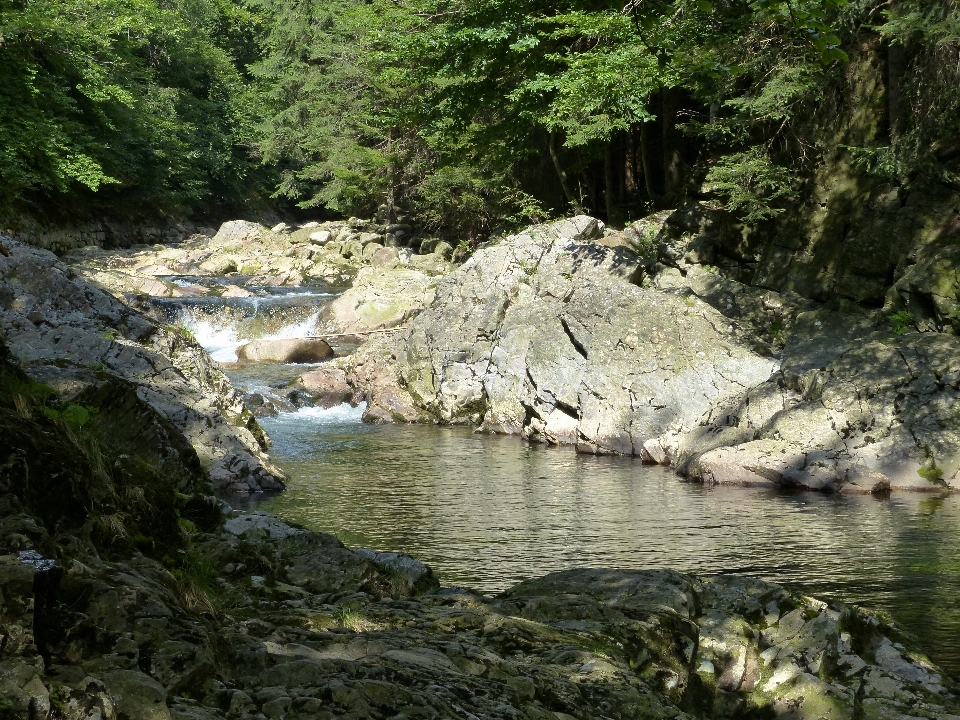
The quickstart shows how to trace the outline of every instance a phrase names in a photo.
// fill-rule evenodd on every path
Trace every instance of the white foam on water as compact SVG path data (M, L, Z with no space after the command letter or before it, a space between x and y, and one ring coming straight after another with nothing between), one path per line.
M211 356L215 361L223 363L235 363L238 359L236 351L239 347L253 340L272 340L302 338L307 337L314 328L319 316L318 312L301 321L282 327L278 332L256 338L240 336L235 324L219 324L205 317L201 319L196 317L185 308L181 314L182 321L185 327L192 332L197 341Z
M336 425L361 423L363 414L367 406L366 402L361 402L358 406L354 407L347 403L331 408L307 407L301 408L297 411L281 413L275 417L274 422L285 423L308 423L314 425Z

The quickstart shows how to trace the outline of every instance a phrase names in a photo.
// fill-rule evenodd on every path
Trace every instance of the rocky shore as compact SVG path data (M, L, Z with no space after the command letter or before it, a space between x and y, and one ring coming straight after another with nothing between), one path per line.
M773 584L741 577L698 577L667 571L572 570L525 582L496 597L441 585L427 566L405 555L344 547L335 537L288 525L267 514L230 511L214 491L281 487L282 475L265 454L268 440L225 377L189 334L138 311L137 294L112 285L86 264L80 273L47 252L5 239L0 252L0 718L39 720L168 720L308 718L759 718L960 719L958 687L890 622L857 608L808 598ZM296 383L319 404L367 401L370 421L474 422L482 429L599 452L634 454L708 482L767 483L824 489L949 488L954 481L947 410L955 396L953 338L947 334L899 335L870 314L831 311L799 297L742 286L695 264L679 266L636 227L614 234L584 217L526 231L487 247L451 272L371 264L321 320L328 330L371 335L357 353L325 363ZM133 250L138 263L181 248Z
M473 423L482 431L517 435L532 441L575 445L580 452L625 454L672 467L683 477L705 483L786 487L833 492L939 491L960 489L959 346L950 323L907 323L898 303L923 304L919 265L908 265L890 287L888 308L874 311L845 300L818 302L787 289L778 292L737 281L743 270L722 273L708 263L719 251L706 242L710 232L679 232L693 222L685 213L661 213L614 232L585 216L533 228L482 247L458 267L449 245L419 240L414 244L405 229L360 220L269 229L242 221L225 223L212 239L199 237L175 247L139 248L113 255L94 248L67 256L83 277L137 307L137 296L242 295L252 285L353 282L322 314L313 333L327 339L365 341L356 352L307 373L291 389L300 404L367 403L366 420L377 422ZM191 277L224 277L218 284L189 284ZM920 264L947 273L948 262Z
M534 227L476 252L465 264L439 281L432 300L401 332L373 339L353 356L304 376L299 382L322 402L366 399L368 420L477 424L480 431L514 434L539 442L575 444L581 452L635 455L651 463L670 465L688 479L709 483L776 486L827 491L950 490L960 489L959 342L953 334L897 327L888 314L851 305L823 305L788 291L781 293L741 284L690 258L695 254L629 228L623 233L605 231L593 218L579 217L550 226Z
M422 275L443 274L452 268L453 247L436 239L419 237L405 224L384 225L368 220L352 219L344 222L306 223L298 228L281 224L269 229L254 222L242 221L225 222L214 235L196 233L185 240L168 245L135 245L130 248L106 250L96 244L76 249L63 258L87 279L117 296L131 298L139 296L166 298L208 296L241 297L247 292L243 286L287 286L314 283L348 285L365 268L404 268ZM222 278L226 281L213 287L190 281L202 277Z
M283 489L283 473L270 463L267 453L268 439L220 369L190 334L177 327L150 318L84 278L51 253L7 239L0 239L0 337L14 358L33 381L48 386L59 394L65 406L97 408L103 414L113 411L113 403L122 393L130 396L132 415L144 404L157 414L180 444L190 445L217 490Z
M5 392L0 401L4 459L0 478L0 717L27 720L269 720L277 718L531 718L557 720L607 718L784 718L810 720L956 720L960 715L957 687L892 624L856 608L805 597L774 584L738 577L696 577L669 571L570 570L522 583L494 598L462 588L443 588L425 565L404 555L347 549L335 538L288 525L265 513L222 513L198 467L169 458L163 473L137 474L154 447L141 436L123 448L111 443L107 418L92 427L77 427ZM26 381L16 367L3 360L4 388ZM79 450L99 441L100 462ZM16 443L7 440L16 422L24 431Z

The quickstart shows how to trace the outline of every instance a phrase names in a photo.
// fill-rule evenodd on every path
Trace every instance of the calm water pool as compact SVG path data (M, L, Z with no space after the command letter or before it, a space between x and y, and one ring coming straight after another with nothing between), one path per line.
M263 420L274 441L272 456L290 475L288 492L263 502L263 508L313 529L334 532L348 545L407 552L431 564L445 585L462 585L494 594L523 579L574 566L625 568L666 567L701 573L743 573L790 585L813 595L851 601L884 611L918 638L935 659L957 676L960 670L960 498L900 493L889 498L841 497L740 488L712 488L680 482L671 472L624 458L584 456L564 448L548 448L508 438L479 435L457 428L372 426L359 423L359 411L345 407L328 411L306 410Z

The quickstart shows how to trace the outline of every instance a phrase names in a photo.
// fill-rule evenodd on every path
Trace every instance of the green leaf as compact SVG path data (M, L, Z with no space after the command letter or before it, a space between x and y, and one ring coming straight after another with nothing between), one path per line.
M61 413L61 418L67 423L74 426L81 427L90 421L91 415L90 410L83 406L75 404L69 404Z

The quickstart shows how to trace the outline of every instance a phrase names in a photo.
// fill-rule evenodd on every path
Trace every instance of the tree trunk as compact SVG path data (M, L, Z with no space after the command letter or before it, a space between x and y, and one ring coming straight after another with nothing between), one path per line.
M389 170L389 184L386 202L386 220L387 224L393 224L396 222L395 201L396 175L394 159L391 155ZM393 142L391 129L388 135L388 142L387 149L388 155L392 154L392 148Z
M615 198L614 196L616 183L614 172L614 153L613 142L611 138L606 145L604 159L604 193L606 214L608 223L614 222L615 208Z
M627 150L628 160L626 171L626 194L631 195L639 192L639 180L641 173L640 167L638 165L638 147L639 143L638 134L638 129L635 127L631 127L628 137L628 141L629 145Z
M617 176L617 203L622 207L626 205L628 196L627 185L628 161L627 155L628 149L626 136L624 134L618 143L615 164L615 168Z
M681 98L678 90L671 88L663 88L662 93L662 124L663 148L664 190L665 194L672 197L678 195L682 190L684 175L684 165L681 152L682 138L676 127L676 120Z
M651 146L652 141L650 130L650 123L645 122L641 124L640 140L641 148L641 156L644 180L647 194L650 200L654 200L657 196L652 154L653 150Z
M907 61L905 47L900 43L894 43L887 46L887 104L889 124L889 136L891 145L895 145L903 132L903 128L905 112L903 92L903 84Z
M559 178L560 183L564 194L568 202L572 206L578 206L577 201L570 188L566 174L561 165L555 146L555 134L550 132L548 144L549 153L554 166Z

